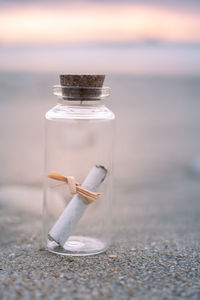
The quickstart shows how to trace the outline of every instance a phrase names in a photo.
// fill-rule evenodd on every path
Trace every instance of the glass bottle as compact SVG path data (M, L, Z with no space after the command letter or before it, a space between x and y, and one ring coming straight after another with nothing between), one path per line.
M58 104L47 112L45 118L45 169L44 192L43 219L43 227L44 245L46 249L53 253L65 255L90 255L100 253L106 250L110 244L111 236L111 215L112 193L112 172L114 115L105 105L105 99L110 93L110 87L96 87L92 81L86 79L91 79L93 75L84 75L86 80L81 84L81 75L80 78L79 86L72 86L73 82L65 86L62 85L54 86L54 93L58 98ZM68 176L73 176L77 182L76 185L82 186L90 192L100 193L100 198L93 200L89 204L83 200L76 190L75 194L70 193L70 188L65 180L66 177L70 180ZM65 178L57 181L52 172L56 172ZM82 86L83 83L88 86Z

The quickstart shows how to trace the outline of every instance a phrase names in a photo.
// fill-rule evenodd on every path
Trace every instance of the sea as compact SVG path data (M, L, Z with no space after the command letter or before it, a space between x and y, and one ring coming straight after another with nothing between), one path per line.
M190 188L192 184L198 187L200 178L200 76L164 76L113 74L108 74L104 85L110 86L112 91L110 96L106 101L108 106L116 115L115 145L114 158L115 190L121 193L135 193L139 191L147 191L145 195L149 195L149 191L165 187L165 193L172 193L169 186L178 184ZM55 105L57 100L52 92L52 86L59 83L58 75L50 73L12 72L0 72L0 129L1 133L0 164L1 168L0 177L0 185L18 185L41 186L43 177L44 145L44 118L45 112Z

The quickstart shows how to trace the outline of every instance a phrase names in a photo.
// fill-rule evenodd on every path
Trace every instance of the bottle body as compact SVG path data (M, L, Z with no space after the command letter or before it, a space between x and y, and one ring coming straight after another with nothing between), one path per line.
M90 255L99 253L105 250L109 246L111 235L111 216L112 194L112 169L114 114L102 104L98 101L62 101L46 114L45 153L45 173L43 222L44 242L46 249L57 254L70 255ZM73 176L77 182L93 192L97 192L101 194L99 199L87 204L77 195L72 194L67 183L53 180L45 176L51 172L56 172L65 176ZM100 180L98 176L103 176Z

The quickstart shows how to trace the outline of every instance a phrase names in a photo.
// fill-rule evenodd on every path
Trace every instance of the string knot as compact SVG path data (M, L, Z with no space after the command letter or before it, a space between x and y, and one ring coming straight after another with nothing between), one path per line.
M83 200L85 204L89 204L93 202L98 199L101 195L100 193L96 193L88 190L81 186L76 180L73 176L68 176L66 177L56 172L50 172L48 175L48 177L55 180L62 181L68 184L71 194L78 194L79 197Z

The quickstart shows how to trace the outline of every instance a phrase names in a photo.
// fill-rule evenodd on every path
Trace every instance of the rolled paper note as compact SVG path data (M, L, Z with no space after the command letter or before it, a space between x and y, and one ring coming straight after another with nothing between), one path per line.
M48 236L49 240L55 241L62 246L64 245L76 226L83 214L88 205L76 194L69 203L54 225L49 232ZM85 188L91 191L95 192L96 190L104 180L106 176L107 170L101 165L97 165L91 169L88 175L84 181L82 185Z

